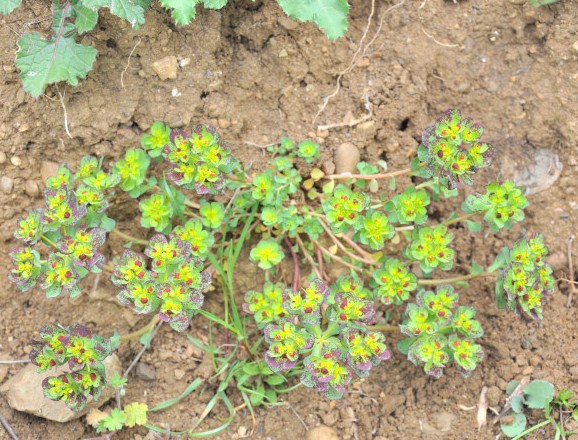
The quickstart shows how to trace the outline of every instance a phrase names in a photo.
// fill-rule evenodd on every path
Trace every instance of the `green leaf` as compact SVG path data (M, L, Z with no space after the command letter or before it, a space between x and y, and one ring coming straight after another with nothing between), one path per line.
M484 267L472 260L472 262L470 272L471 275L476 275L482 272Z
M89 8L96 12L98 8L105 7L109 9L113 15L115 15L130 22L133 28L136 28L145 21L144 16L144 12L150 1L134 0L82 0L81 3L88 8Z
M524 408L524 404L523 397L522 395L518 395L513 398L511 402L511 406L512 410L516 413L522 413Z
M176 24L183 25L189 24L195 18L196 14L196 5L202 0L161 0L160 2L163 7L167 9L172 9L172 16Z
M472 220L467 220L465 221L470 232L474 233L478 233L481 232L482 228L482 224L480 222L470 221Z
M129 427L133 427L136 425L145 425L147 422L147 413L148 407L146 404L136 403L132 403L124 406L124 410L126 417L125 425Z
M21 0L0 0L0 14L6 15L11 13L14 9L20 6L21 2Z
M273 386L279 385L283 384L286 380L283 376L279 375L273 375L266 378L265 377L265 382L270 385Z
M110 414L103 419L99 422L97 428L97 432L103 433L102 432L119 430L123 427L126 420L126 416L124 412L117 408L111 410Z
M277 0L279 4L288 16L303 22L311 21L317 24L325 33L331 39L335 39L344 35L347 29L347 17L349 10L349 5L346 0Z
M220 9L226 5L228 1L229 0L203 0L203 3L205 8L216 9Z
M507 385L506 390L506 394L509 396L513 393L520 383L520 382L516 380L511 380Z
M404 338L397 343L397 347L399 351L403 354L407 354L409 351L410 346L416 341L416 338Z
M494 261L493 264L489 266L487 270L490 272L506 267L506 265L508 265L510 258L510 252L508 247L503 247L499 252Z
M500 277L496 281L495 291L496 301L496 302L498 309L504 309L506 306L506 299L503 285L503 281Z
M87 7L81 4L72 4L73 14L75 18L75 26L79 34L82 34L91 30L95 27L98 21L98 12Z
M259 375L260 372L258 364L254 363L251 363L244 365L242 371L251 376L254 376Z
M515 414L513 420L512 424L501 424L500 426L505 435L509 437L514 437L523 432L526 426L526 417L522 414Z
M77 86L79 77L84 79L92 67L98 52L92 47L76 43L73 36L66 36L54 37L50 40L44 40L38 32L23 34L18 43L19 48L16 58L16 65L19 70L24 89L34 97L40 96L48 85L61 81L65 81L72 86Z
M524 402L529 408L536 409L545 409L550 403L554 396L554 386L550 382L539 380L534 380L524 387Z

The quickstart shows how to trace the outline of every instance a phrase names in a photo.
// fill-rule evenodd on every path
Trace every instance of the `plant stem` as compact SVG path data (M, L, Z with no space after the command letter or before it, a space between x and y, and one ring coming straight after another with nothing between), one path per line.
M446 220L442 224L446 225L446 226L464 221L476 216L479 213L470 213L455 218Z
M148 241L146 240L140 239L132 236L123 232L116 228L114 228L111 232L128 241L131 242L136 243L134 244L148 245Z
M320 218L320 223L323 228L327 234L336 245L346 254L351 258L355 259L365 264L375 265L377 264L371 257L371 260L367 260L360 256L354 254L348 251L338 238L330 229L326 223ZM345 241L345 236L342 236L344 239ZM364 252L366 251L361 250ZM352 243L352 241L349 242Z
M41 240L53 247L57 249L59 249L59 247L51 240L43 234L41 236Z
M284 237L284 241L288 248L292 256L294 267L293 279L292 288L293 292L298 292L300 287L300 276L299 261L297 256L293 249L293 246L287 237Z
M305 246L299 235L297 233L296 238L296 240L299 247L301 251L310 264L312 269L318 278L323 279L321 274L316 265L312 257L309 253L305 247Z
M362 256L364 257L366 263L372 265L378 265L378 263L373 259L373 255L362 248L356 243L348 236L344 234L342 234L341 238L355 250Z
M476 278L492 276L494 277L497 276L496 272L483 271L477 274L473 274L455 277L443 279L418 279L418 285L427 286L437 286L437 285L449 283L449 284L458 282L471 280Z
M399 331L399 326L382 324L378 324L376 325L368 326L367 329L370 330L379 331L387 333L391 333Z
M314 244L325 254L327 255L332 259L336 261L349 268L358 272L362 272L362 269L351 264L339 257L333 254L328 250L321 245L318 241L311 239Z
M524 437L528 434L538 429L551 423L551 419L548 419L526 430L512 439L512 440L516 440L520 439Z
M160 319L158 315L155 315L148 324L136 331L125 335L122 335L120 338L121 341L126 341L138 338L148 332L158 323Z
M360 179L364 180L383 179L387 179L393 177L410 173L412 171L411 168L404 169L388 173L372 174L354 174L348 173L334 174L325 176L323 177L327 179L340 180L346 180L352 178Z

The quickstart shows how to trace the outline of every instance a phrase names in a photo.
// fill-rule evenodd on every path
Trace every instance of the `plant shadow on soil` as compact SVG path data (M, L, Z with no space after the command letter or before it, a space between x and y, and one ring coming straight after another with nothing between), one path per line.
M180 128L202 122L217 125L239 159L258 168L266 159L257 145L276 142L285 134L297 139L316 135L322 146L321 165L331 161L336 147L345 141L356 144L367 162L386 159L391 170L405 167L418 144L421 130L449 107L458 107L485 125L486 139L497 147L494 163L467 192L480 189L492 178L510 179L534 162L538 149L556 154L563 169L553 186L531 195L525 223L495 236L461 234L455 243L458 255L457 268L469 266L471 260L488 265L498 249L525 234L542 231L554 257L554 271L559 278L568 278L567 237L576 232L578 213L577 81L578 64L577 41L578 3L568 0L535 10L524 0L497 2L463 1L457 2L407 2L383 15L392 2L378 3L366 43L375 32L382 16L384 24L372 45L364 52L316 123L327 124L346 122L342 127L319 133L312 121L324 97L332 92L338 72L348 66L366 26L371 2L353 0L348 35L332 44L312 25L295 24L286 18L274 2L238 0L221 11L203 11L189 28L171 26L169 15L156 6L146 15L147 23L135 32L111 15L103 14L98 30L82 38L99 49L99 58L88 78L75 88L66 88L65 102L71 138L66 136L58 94L65 86L52 87L37 101L23 93L13 61L19 29L45 30L50 22L37 19L50 15L47 2L29 2L12 16L2 18L0 58L4 72L1 81L0 151L8 157L0 166L0 174L13 180L11 193L0 193L1 267L8 268L7 250L16 243L11 235L17 220L31 207L41 205L41 171L49 161L64 160L74 167L85 154L104 156L107 164L138 144L139 135L158 119ZM495 308L492 284L478 280L459 292L461 304L475 305L486 334L482 341L487 359L469 380L450 369L436 382L397 353L339 401L331 402L302 387L283 398L295 411L283 406L257 410L253 438L292 439L304 436L308 427L324 424L335 428L342 439L403 439L434 436L456 439L495 438L496 425L477 430L475 412L458 407L476 405L483 385L489 387L489 406L501 407L507 382L525 375L553 381L557 388L569 387L577 393L578 365L575 306L565 307L569 284L559 283L560 288L545 307L544 323L527 321ZM114 300L115 289L102 275L97 289L74 300L46 300L39 289L23 294L10 284L0 293L1 359L23 358L30 350L29 342L43 322L82 323L108 336L113 327L124 333L144 324ZM150 383L132 375L125 401L157 403L180 393L195 376L199 365L184 336L163 328L142 361L155 366L157 379ZM97 435L81 418L64 426L12 411L2 398L0 410L22 439L80 439ZM203 409L210 395L192 396L151 420L175 429L186 428ZM160 81L151 68L153 62L171 54L191 62L178 70L177 80ZM245 290L258 287L258 271L244 266L236 280L239 303ZM221 438L240 438L238 433L253 426L250 414L242 410ZM120 229L135 230L134 205L128 204L110 214L118 220ZM200 317L189 332L204 339L209 329ZM120 358L128 364L138 350L137 345L121 347ZM208 293L207 309L219 313L218 292ZM113 438L128 439L147 434L145 429L127 430ZM349 128L347 121L365 116L368 101L373 115L367 121ZM452 200L437 205L441 215L448 215L459 203ZM22 367L0 366L1 382ZM206 427L216 427L225 413L218 409ZM176 380L175 368L185 372L184 380ZM232 401L241 404L239 393L230 391ZM401 335L387 338L392 349ZM573 243L574 262L578 253L577 239ZM129 55L140 40L122 77ZM534 438L549 438L546 430Z

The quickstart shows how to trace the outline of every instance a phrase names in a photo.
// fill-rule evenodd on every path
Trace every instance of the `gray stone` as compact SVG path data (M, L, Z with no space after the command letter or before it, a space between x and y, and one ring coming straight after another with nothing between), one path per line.
M13 190L14 182L12 178L6 176L2 176L0 180L0 188L2 192L6 194L10 194Z
M156 369L152 366L146 363L140 362L137 364L136 371L136 375L141 379L147 381L152 381L156 380Z
M28 364L0 388L0 393L4 394L10 407L18 411L24 412L53 421L64 423L79 418L92 409L100 407L115 395L115 390L111 387L105 388L97 402L91 399L82 411L75 412L69 409L63 402L50 400L44 396L42 386L44 378L60 374L66 368L60 367L59 369L38 373L36 365ZM108 377L122 373L121 363L117 355L113 354L104 361Z
M177 79L178 61L175 56L168 56L164 58L157 61L152 64L152 68L161 80L173 79Z

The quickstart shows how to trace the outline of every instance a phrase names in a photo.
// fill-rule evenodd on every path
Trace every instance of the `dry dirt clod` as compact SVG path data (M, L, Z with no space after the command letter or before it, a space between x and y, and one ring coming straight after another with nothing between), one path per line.
M11 193L13 189L14 183L13 179L10 178L6 176L2 176L0 180L0 188L2 192L6 194L10 194Z
M101 406L114 396L115 392L114 388L110 387L105 388L97 401L90 400L82 411L75 412L69 409L63 402L50 400L44 397L42 386L44 378L60 374L64 369L60 369L38 373L36 365L28 364L0 388L0 392L5 395L7 401L11 408L53 421L64 423L81 417L93 409ZM118 374L122 374L122 367L118 356L114 354L104 361L108 377Z
M50 177L56 176L58 172L59 164L49 161L43 161L41 165L41 169L40 172L43 182L44 182Z
M334 156L335 170L337 174L340 174L348 172L351 173L355 173L357 169L356 167L360 160L361 156L358 148L354 144L350 143L342 143L337 149Z
M340 439L335 429L322 425L321 425L312 429L308 432L306 436L306 440L340 440Z
M173 79L177 79L178 61L176 57L171 55L154 62L152 65L152 68L161 80Z

